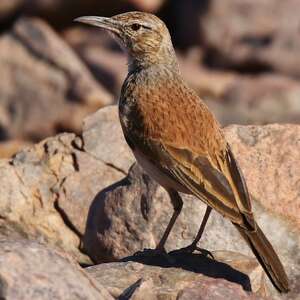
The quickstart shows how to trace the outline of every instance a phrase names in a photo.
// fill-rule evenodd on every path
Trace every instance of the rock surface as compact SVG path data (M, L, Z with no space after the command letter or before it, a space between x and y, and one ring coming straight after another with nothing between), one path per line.
M87 113L112 102L112 96L94 80L90 72L63 40L59 38L43 20L23 18L16 23L12 30L1 36L0 41L0 63L1 71L4 75L0 83L0 139L15 138L25 138L33 140L37 140L54 134L62 129L80 132L82 119Z
M86 269L89 274L104 286L106 287L110 294L117 299L121 298L138 300L147 299L221 299L263 299L258 294L248 293L251 289L259 293L264 293L264 280L255 283L248 278L245 274L258 278L262 278L262 270L255 261L234 253L227 253L223 252L220 256L227 257L230 262L225 265L222 260L213 260L199 254L179 256L171 256L175 261L171 264L167 262L163 257L150 258L132 257L126 258L126 262L112 263L107 263L90 267ZM243 269L242 274L237 265ZM217 257L217 252L212 254ZM258 288L262 289L260 291L256 290Z
M6 158L10 158L18 152L19 152L26 147L33 145L30 142L22 140L10 140L6 141L0 142L0 157L1 159Z
M211 0L206 7L206 11L199 18L203 42L208 50L210 61L213 65L231 67L246 71L275 70L279 72L299 77L300 73L300 59L298 54L300 46L298 16L299 0L283 1L278 0L274 1L264 0L231 0L225 1Z
M299 166L300 156L300 129L299 125L282 125L274 124L266 126L237 126L233 125L226 128L225 132L227 139L230 143L244 173L252 197L258 201L269 211L279 215L287 221L292 222L299 231L300 227L300 197L299 193L300 189L300 170Z
M44 141L20 152L12 160L0 160L0 236L24 237L57 246L71 254L81 263L112 261L128 256L144 248L154 248L161 236L172 213L172 207L165 191L159 187L136 165L130 168L134 159L122 136L116 107L110 105L85 119L82 137L71 134L62 134ZM300 129L298 125L239 126L235 125L225 129L225 133L244 172L252 198L257 220L274 246L287 270L292 290L285 299L295 299L300 291L297 277L300 272L299 259L300 247L299 200L299 153ZM201 242L201 247L212 251L219 250L228 250L250 255L251 251L230 223L213 211ZM174 250L188 245L195 236L206 206L192 196L184 196L184 208L168 240L167 249ZM272 299L280 299L277 294L272 294ZM273 288L267 288L274 292Z
M0 174L1 180L0 189L1 193L0 208L0 233L8 236L13 231L23 236L59 246L76 257L79 262L90 263L90 259L81 251L81 238L84 233L89 208L96 194L101 190L124 177L124 173L112 164L101 159L97 159L92 155L82 150L82 139L72 134L63 134L54 138L50 138L32 147L19 152L12 160L1 160L0 165ZM89 143L87 136L84 140Z
M35 242L30 242L22 240L15 241L11 240L5 241L0 239L0 298L7 300L48 300L53 299L60 300L75 300L79 299L94 300L113 300L113 298L106 289L83 270L66 254L58 250L43 246Z
M209 101L222 124L258 124L281 123L299 123L300 119L300 87L299 82L283 76L268 74L257 76L239 76L230 84L224 92L220 101Z

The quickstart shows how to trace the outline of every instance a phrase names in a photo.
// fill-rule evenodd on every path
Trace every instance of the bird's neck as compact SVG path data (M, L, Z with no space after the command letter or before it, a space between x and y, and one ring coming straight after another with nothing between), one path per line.
M166 48L168 47L161 49L160 52L156 53L144 53L140 55L128 55L128 72L130 73L135 71L136 70L146 69L152 67L156 66L159 67L172 69L174 72L178 72L179 74L179 68L175 52L173 48L174 47Z

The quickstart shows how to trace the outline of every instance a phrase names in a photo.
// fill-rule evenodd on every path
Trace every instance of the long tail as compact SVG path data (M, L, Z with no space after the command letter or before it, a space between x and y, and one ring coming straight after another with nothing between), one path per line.
M282 293L288 293L289 289L288 279L283 266L273 247L257 224L257 231L248 231L244 229L237 225L236 226L239 231L243 237L250 246L253 252L267 274L269 278L277 290Z

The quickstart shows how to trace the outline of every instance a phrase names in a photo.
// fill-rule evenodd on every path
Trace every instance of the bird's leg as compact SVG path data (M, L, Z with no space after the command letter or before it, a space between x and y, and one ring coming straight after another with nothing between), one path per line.
M203 218L200 227L196 236L194 240L190 246L192 253L195 249L196 250L198 242L199 242L201 238L205 228L211 212L212 208L209 206L207 206L204 217Z
M173 214L163 235L159 243L156 248L156 250L165 252L165 248L164 247L168 237L175 223L175 222L181 211L183 206L183 202L179 194L175 190L171 189L172 190L168 190L168 193L172 203L174 210Z
M205 252L205 254L210 254L211 256L210 252L203 249L197 247L197 245L201 238L203 233L209 217L212 209L210 206L207 206L204 216L197 234L193 242L188 246L178 250L172 251L172 254L185 253L192 253L196 250L200 251L201 252Z
M134 254L136 256L144 257L148 257L163 256L170 264L174 264L174 260L167 253L164 246L171 231L175 223L175 222L181 211L183 206L183 202L179 194L174 190L167 190L168 193L172 203L174 210L173 214L163 235L160 241L155 249L144 249L143 251L139 251Z

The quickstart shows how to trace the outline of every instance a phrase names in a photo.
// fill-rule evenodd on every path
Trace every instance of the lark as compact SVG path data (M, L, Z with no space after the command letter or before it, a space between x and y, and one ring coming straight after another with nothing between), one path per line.
M151 14L139 12L129 12L108 18L93 16L79 17L77 21L100 27L111 33L128 55L128 74L123 84L119 101L119 116L125 139L132 150L138 162L151 177L167 190L174 208L173 215L161 240L157 246L157 250L163 251L166 240L182 208L183 203L179 192L193 195L208 205L207 209L198 233L194 241L186 250L191 252L195 250L200 239L211 210L214 209L233 223L250 247L275 287L281 292L289 291L287 275L275 251L255 220L251 206L248 190L240 168L226 140L218 122L205 104L194 91L189 88L181 76L175 53L167 27L159 18Z

